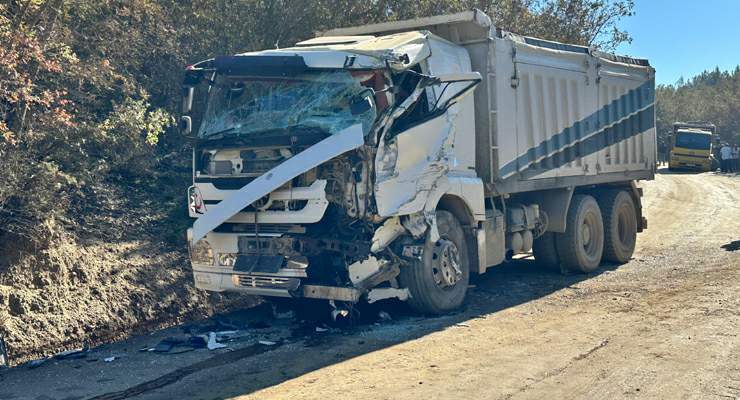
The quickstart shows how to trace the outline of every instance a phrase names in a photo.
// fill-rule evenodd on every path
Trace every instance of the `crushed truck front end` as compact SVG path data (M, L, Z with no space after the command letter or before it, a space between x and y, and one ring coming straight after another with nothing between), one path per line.
M454 46L423 32L406 32L380 41L370 37L320 38L298 44L295 48L219 57L189 67L186 76L183 128L194 136L193 185L188 189L189 212L195 223L188 233L190 256L196 287L212 291L237 291L255 295L316 298L353 303L366 296L372 300L390 297L405 299L410 295L397 280L402 265L419 261L421 246L435 229L434 207L444 193L465 192L478 201L482 216L483 187L469 163L459 163L455 148L456 127L459 138L475 133L458 122L459 102L475 87L481 76L471 72L465 51L458 49L463 62L435 77L426 62L432 46ZM192 112L194 102L203 105L202 113ZM408 155L399 159L399 150Z

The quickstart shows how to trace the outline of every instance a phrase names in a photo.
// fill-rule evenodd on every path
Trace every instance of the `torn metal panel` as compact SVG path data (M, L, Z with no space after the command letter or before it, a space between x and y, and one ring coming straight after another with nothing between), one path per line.
M302 295L307 298L321 299L345 301L352 303L358 303L363 292L360 290L355 288L326 286L318 285L302 285L303 290Z
M377 253L385 248L399 236L403 234L406 230L398 217L394 217L385 221L383 225L375 231L372 239L371 250L372 253Z
M398 33L381 37L365 36L329 38L325 37L313 39L298 43L296 47L281 50L281 52L292 50L299 52L306 60L309 65L311 61L311 52L331 53L344 52L375 58L383 63L375 67L377 68L385 67L386 60L391 68L397 70L406 69L415 65L428 58L431 54L428 42L429 33L425 31L414 31ZM357 67L353 65L340 65L336 67Z
M378 259L373 256L367 257L367 259L353 263L347 267L350 280L354 285L360 282L377 273L380 269L381 265Z
M409 215L402 218L402 223L405 228L416 238L420 238L426 232L427 228L426 219L422 213L417 213L415 214Z
M367 295L367 301L371 304L380 300L388 299L393 298L397 298L402 301L406 301L410 297L410 293L408 289L404 288L400 289L390 287L392 288L378 288L370 290Z
M217 208L208 211L195 221L193 228L192 242L195 243L211 231L238 213L243 209L302 173L346 152L360 147L364 142L362 125L358 124L345 129L338 133L327 138L296 155L257 178L222 201Z
M253 224L258 218L260 223L281 223L289 219L294 224L318 222L322 218L329 203L326 197L326 180L317 180L308 187L297 187L286 189L279 189L271 192L265 204L260 207L259 215L255 212L239 212L226 221L232 223L248 223ZM228 197L234 191L226 190L220 190L210 183L199 183L198 187L200 192L199 198L221 201ZM269 209L274 202L287 201L299 201L304 199L307 205L297 210L273 210ZM221 204L212 204L207 206L208 211L219 208ZM201 216L191 210L190 216L195 218Z
M429 192L433 189L435 182L449 170L449 165L451 154L451 139L454 128L450 116L446 113L438 117L416 126L396 136L390 144L383 143L379 146L376 161L376 178L375 195L379 216L411 214L423 209ZM403 153L403 158L397 155ZM389 165L393 161L393 166Z
M392 124L416 103L429 85L421 80L418 86L393 113L381 138L376 157L376 179L375 192L378 214L383 217L387 216L412 214L424 209L431 191L433 191L438 180L447 174L457 163L454 147L459 107L456 103L461 99L472 92L481 79L478 73L452 73L433 78L436 83L431 86L435 93L435 98L431 102L424 121L392 137L388 137ZM424 107L422 103L415 107Z

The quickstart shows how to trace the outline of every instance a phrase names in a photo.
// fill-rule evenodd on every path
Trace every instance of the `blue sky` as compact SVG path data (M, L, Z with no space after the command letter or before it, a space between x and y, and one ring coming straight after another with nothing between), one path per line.
M635 10L636 14L621 21L618 25L630 33L633 39L633 43L620 45L617 49L616 53L649 59L656 70L656 81L660 84L673 84L682 76L687 79L696 75L707 69L713 69L718 66L722 70L734 69L740 62L740 0L635 0Z

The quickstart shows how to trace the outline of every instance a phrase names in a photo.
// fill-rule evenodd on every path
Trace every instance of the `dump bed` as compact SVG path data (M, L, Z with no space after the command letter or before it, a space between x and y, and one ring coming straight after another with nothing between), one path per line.
M673 124L673 130L675 135L679 130L691 130L704 131L709 133L713 135L717 134L716 126L714 124L702 122L677 122Z
M416 30L425 30L464 47L470 56L472 69L484 78L474 95L475 104L476 172L485 181L488 192L507 193L653 178L656 158L654 69L644 60L607 54L587 47L565 44L522 36L496 29L487 15L477 10L456 14L338 29L324 33L328 36L361 35L377 35Z

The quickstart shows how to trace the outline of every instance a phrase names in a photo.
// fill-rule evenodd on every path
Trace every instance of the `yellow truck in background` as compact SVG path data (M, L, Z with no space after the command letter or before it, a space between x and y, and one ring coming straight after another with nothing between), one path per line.
M669 162L669 170L682 169L688 169L706 172L711 170L713 165L712 154L712 139L716 132L716 126L708 123L686 123L679 122L674 123Z

